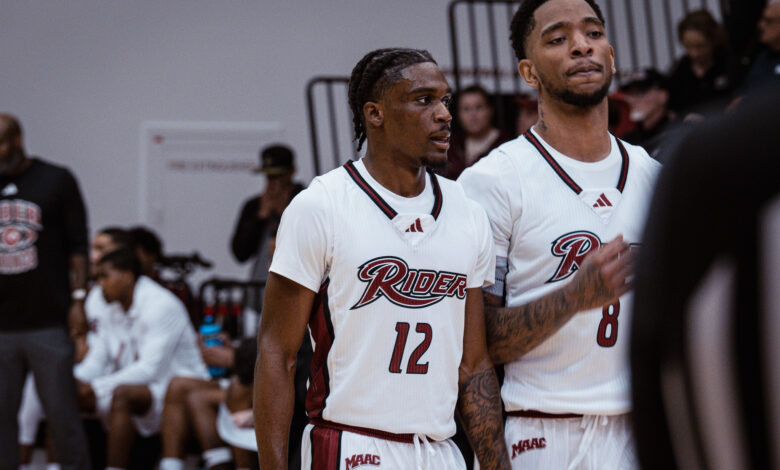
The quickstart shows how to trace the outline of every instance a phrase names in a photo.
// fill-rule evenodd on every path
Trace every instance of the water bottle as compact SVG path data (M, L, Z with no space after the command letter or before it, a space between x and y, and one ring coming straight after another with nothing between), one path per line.
M203 342L205 346L222 346L223 344L219 336L222 330L221 325L215 321L214 317L210 315L206 315L199 329ZM226 368L222 367L209 366L208 369L212 378L223 377L226 373Z

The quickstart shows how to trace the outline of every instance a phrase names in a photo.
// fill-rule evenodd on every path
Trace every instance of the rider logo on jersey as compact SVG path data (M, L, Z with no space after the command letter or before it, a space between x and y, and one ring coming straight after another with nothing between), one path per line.
M467 276L463 274L449 272L420 269L410 269L404 260L396 257L385 256L372 259L358 268L358 279L368 284L361 297L350 309L354 310L369 304L382 297L399 306L409 308L424 308L439 302L446 297L455 297L459 299L464 299L466 294Z
M598 236L588 231L574 231L566 234L555 240L552 244L551 252L554 256L562 258L554 274L547 282L548 283L564 280L576 272L585 256L592 250L597 248L602 244Z

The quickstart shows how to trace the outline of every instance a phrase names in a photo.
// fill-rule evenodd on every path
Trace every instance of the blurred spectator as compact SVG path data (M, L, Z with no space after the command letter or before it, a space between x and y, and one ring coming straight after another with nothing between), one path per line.
M184 377L175 377L171 382L166 393L162 419L163 454L159 470L183 470L186 447L191 437L197 437L203 451L203 459L209 468L222 468L233 460L230 450L219 439L216 433L216 417L219 404L225 400L225 390L220 382ZM245 338L237 347L233 347L229 338L223 338L223 346L206 346L199 340L201 353L207 366L225 367L245 376L248 368L251 381L257 347L255 338Z
M766 87L780 87L780 0L772 0L764 9L758 24L759 39L763 48L754 59L741 88L741 94L748 94Z
M143 226L136 226L129 229L128 231L133 240L137 255L141 264L142 274L160 283L159 265L158 264L162 258L163 246L161 241L157 235L149 229Z
M18 416L19 428L20 460L22 467L30 463L39 425L45 418L45 413L38 397L33 374L29 373L27 377ZM95 334L100 326L100 318L105 318L106 313L110 308L104 299L100 287L96 285L90 289L85 302L84 307L89 329L73 338L75 350L75 363L81 362L89 350L89 345L95 338ZM105 254L123 247L132 247L132 240L128 232L118 227L107 227L98 231L91 241L89 254L90 266L90 272L94 277L97 261ZM53 462L58 459L50 452L49 461Z
M252 399L251 395L255 361L257 354L257 342L253 339L244 339L235 351L234 360L230 365L235 373L226 389L207 389L203 388L192 390L186 397L186 409L203 453L203 459L208 470L239 469L244 470L256 465L256 446L250 453L244 447L232 448L220 436L217 429L218 411L227 404L230 410L249 410L249 427L254 424L251 417ZM159 470L182 470L178 462L172 466L163 460ZM294 446L297 450L300 446Z
M302 184L293 182L292 178L295 171L293 151L285 145L273 145L263 149L260 153L261 166L253 171L257 173L262 173L266 175L267 184L264 192L245 202L242 209L233 234L231 246L233 254L238 261L243 263L251 258L255 258L249 280L263 282L267 280L270 261L266 244L270 236L278 227L282 213L294 196L305 188ZM258 299L252 299L247 303L257 311L261 311L262 291Z
M687 53L675 65L669 77L669 107L683 119L689 118L690 114L706 114L717 108L725 108L733 87L732 82L726 32L707 10L702 9L688 13L678 25L678 38Z
M150 436L158 431L165 392L171 377L179 376L205 379L209 376L197 347L195 334L183 305L168 291L141 273L140 263L133 249L122 248L102 256L97 266L98 282L106 302L111 305L110 317L101 327L85 359L75 369L78 385L80 405L83 411L96 412L106 421L108 433L107 458L108 467L118 469L127 468L136 430L143 436Z
M132 235L125 229L115 226L109 226L98 231L94 236L91 242L89 255L90 265L90 274L94 279L95 273L95 268L100 258L107 253L115 250L121 247L129 247L133 246L134 242Z
M511 139L509 135L493 126L494 109L491 103L491 97L485 89L478 85L472 85L460 91L456 105L457 109L455 117L458 127L452 131L446 169L443 175L451 179L456 179L462 171L490 152L494 148Z
M538 121L538 103L536 97L524 94L516 96L515 102L517 109L517 113L515 121L515 131L516 135L522 135L532 127Z
M621 86L619 91L623 98L629 105L629 120L637 126L633 130L621 136L622 139L630 143L644 147L650 155L656 158L663 139L663 133L669 125L672 119L672 115L668 109L669 93L665 87L664 77L657 71L652 68L631 77L630 81Z
M780 276L780 174L778 116L780 89L760 93L759 99L747 101L733 114L695 127L679 146L659 177L639 258L631 335L633 415L639 461L643 469L780 469L780 448L778 444L780 387L780 290L777 283Z
M0 114L0 470L18 470L18 413L27 371L33 371L54 442L57 457L64 469L89 469L89 459L86 438L77 410L75 382L72 375L73 347L67 330L74 336L87 329L83 303L86 296L87 262L87 233L85 207L76 181L68 170L27 155L23 143L23 131L17 119L7 114Z

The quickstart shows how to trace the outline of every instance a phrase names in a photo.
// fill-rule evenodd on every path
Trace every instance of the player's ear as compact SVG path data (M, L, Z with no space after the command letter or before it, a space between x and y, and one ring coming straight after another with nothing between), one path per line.
M539 85L539 81L537 73L535 68L532 62L528 59L524 59L518 62L518 71L520 75L529 86L533 88L538 90Z
M612 75L616 74L617 72L615 65L615 56L613 47L610 44L609 51L610 51L611 65Z
M381 127L383 123L384 118L384 114L381 105L377 102L371 101L367 101L363 106L363 113L365 122L367 126L370 125L376 127Z

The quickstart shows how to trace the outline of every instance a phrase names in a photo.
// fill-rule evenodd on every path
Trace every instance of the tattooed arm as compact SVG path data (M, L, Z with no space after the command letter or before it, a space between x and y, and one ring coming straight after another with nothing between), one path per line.
M458 411L468 438L476 454L482 470L510 468L503 430L503 421L499 388L493 365L490 361L485 343L485 327L480 288L467 289L463 356L459 370L459 388Z
M577 312L607 305L629 290L632 285L626 280L632 273L632 257L629 252L629 245L622 240L622 236L618 236L614 240L588 255L571 281L562 287L540 298L523 305L512 307L501 307L501 299L495 295L485 294L486 335L491 359L495 364L502 364L518 359L555 333Z

